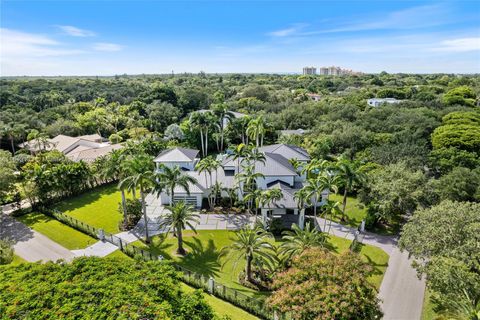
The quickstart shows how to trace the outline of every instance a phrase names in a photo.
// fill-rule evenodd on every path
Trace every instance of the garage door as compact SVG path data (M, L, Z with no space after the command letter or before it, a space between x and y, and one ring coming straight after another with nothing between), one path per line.
M197 205L197 197L195 196L174 196L174 202L184 201L185 202L190 205L194 206L195 208Z

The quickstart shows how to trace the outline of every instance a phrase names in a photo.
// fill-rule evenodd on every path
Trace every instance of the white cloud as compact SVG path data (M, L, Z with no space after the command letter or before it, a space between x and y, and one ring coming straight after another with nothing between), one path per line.
M89 30L77 28L77 27L65 25L58 25L60 26L56 26L60 29L66 34L76 37L91 37L96 35L95 33Z
M455 39L445 40L441 42L440 46L432 48L432 51L442 51L461 52L476 51L480 51L480 37L472 37L470 38L461 38Z
M28 33L10 29L0 28L0 53L3 59L17 59L21 57L31 57L54 56L60 56L77 54L85 52L83 50L63 48L60 43L53 39L45 35L40 34Z
M300 31L308 25L306 24L295 24L290 27L283 29L274 31L267 33L267 35L275 37L284 37L294 35L298 33Z
M100 43L96 43L93 45L93 49L97 51L114 52L119 51L123 49L123 46L122 46L118 44L110 43L98 42Z

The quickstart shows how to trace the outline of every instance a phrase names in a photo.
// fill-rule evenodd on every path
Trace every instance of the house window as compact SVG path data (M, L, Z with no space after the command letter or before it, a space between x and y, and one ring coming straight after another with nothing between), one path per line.
M235 174L235 170L226 170L228 169L224 170L225 177L226 176L234 176Z

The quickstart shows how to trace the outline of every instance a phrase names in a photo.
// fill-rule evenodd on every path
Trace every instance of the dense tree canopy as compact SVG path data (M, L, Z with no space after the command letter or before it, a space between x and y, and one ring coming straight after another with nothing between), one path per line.
M79 258L70 263L23 264L16 266L0 266L0 314L11 319L29 318L36 319L84 318L87 313L89 318L140 319L214 319L213 311L206 303L200 293L186 293L182 291L177 273L172 267L164 263L152 262L147 263L122 259Z
M286 271L278 274L273 284L275 291L268 300L270 306L284 312L289 312L294 319L380 319L382 314L380 310L376 290L366 279L372 269L354 253L348 253L340 255L335 255L323 249L310 249L293 259L292 267Z
M451 311L451 301L463 301L467 298L465 294L473 300L466 302L475 304L480 294L480 204L474 203L445 201L428 209L418 210L404 227L400 239L400 247L407 250L418 260L417 269L421 272L426 274L430 288L435 292L440 307Z

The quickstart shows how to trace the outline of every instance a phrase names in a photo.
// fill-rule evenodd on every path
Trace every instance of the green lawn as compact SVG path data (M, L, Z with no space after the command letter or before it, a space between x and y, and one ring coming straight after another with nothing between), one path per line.
M23 263L27 263L28 262L19 256L18 255L14 255L13 260L11 263L13 265L18 265Z
M68 249L83 249L96 242L97 240L60 222L57 220L38 212L34 212L18 217L17 219L33 229Z
M211 276L226 285L237 289L246 294L257 297L262 297L267 295L245 287L238 282L238 276L244 266L244 262L240 261L235 266L235 259L227 259L223 257L219 257L219 252L223 247L228 246L231 242L230 237L233 236L233 232L224 230L200 230L197 235L193 236L193 232L187 230L184 235L185 245L189 255L183 257L179 257L174 254L176 247L176 239L170 236L166 237L164 235L153 237L150 249L154 254L160 254L167 258L175 261L182 266L193 271L201 273L207 276ZM373 265L375 269L375 273L370 280L374 284L379 288L389 257L383 250L367 245L363 245L359 251L365 261L367 261ZM348 250L350 244L349 240L331 236L329 240L328 248L334 252L340 253ZM147 248L144 243L137 241L134 244L140 247Z
M122 219L122 215L118 210L119 203L121 202L121 194L116 184L96 188L78 196L64 200L55 205L54 208L59 210L77 219L97 228L101 228L110 233L116 233L120 232L119 228L119 224Z
M431 300L431 293L427 288L425 292L424 301L423 305L422 312L421 320L432 320L436 319L438 315L437 315L433 309L435 305Z
M361 203L359 201L356 197L352 197L348 196L347 199L347 203L345 212L346 216L346 222L341 222L341 215L334 217L333 221L340 222L347 225L354 227L358 227L361 223L362 220L366 218L367 212L365 206ZM342 209L343 196L338 194L332 194L329 196L329 200L339 202Z

